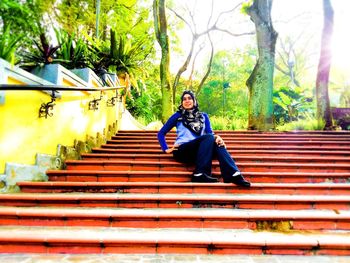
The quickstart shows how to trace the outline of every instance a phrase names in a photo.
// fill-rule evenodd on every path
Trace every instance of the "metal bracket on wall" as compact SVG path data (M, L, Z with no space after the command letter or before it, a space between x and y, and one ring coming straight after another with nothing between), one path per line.
M39 109L39 118L43 117L47 118L48 116L51 117L53 116L53 113L51 112L53 109L55 105L55 103L54 103L56 99L55 92L57 91L53 90L52 89L51 100L51 101L47 103L42 103L40 108Z
M118 91L116 89L116 93L115 96L107 100L107 106L110 107L115 106L117 101L118 101L118 97L120 97L120 95L118 95Z
M89 102L89 110L98 110L99 104L100 100L101 102L102 96L102 90L100 93L100 97L99 99L95 99Z

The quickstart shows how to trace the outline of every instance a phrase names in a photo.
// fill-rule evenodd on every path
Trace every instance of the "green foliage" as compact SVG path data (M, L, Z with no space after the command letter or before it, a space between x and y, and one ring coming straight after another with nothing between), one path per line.
M111 71L121 73L127 73L130 75L132 84L138 90L138 84L136 80L136 77L142 81L147 77L149 65L149 58L153 55L154 51L152 42L148 36L140 36L136 39L129 35L120 35L118 40L115 33L112 29L111 31L111 37L109 42L94 38L89 38L89 54L88 59L89 63L98 75L102 72Z
M313 109L312 98L307 96L304 89L297 87L292 88L288 87L280 87L279 89L275 89L274 94L273 92L274 112L275 120L277 124L281 124L289 122L298 120L300 114L311 113Z
M141 92L137 92L135 88L131 91L133 99L127 98L127 108L135 118L143 119L143 123L146 124L161 119L161 96L159 88L157 87L148 86L147 91L141 88Z
M13 64L15 64L15 53L20 42L23 37L23 35L15 35L11 34L10 28L10 24L7 24L4 29L2 33L0 35L0 58L4 59Z
M276 127L276 130L281 131L287 131L306 130L323 130L324 124L325 123L321 123L321 124L317 121L316 117L311 114L303 114L301 118L295 121L294 121L280 125Z
M212 116L210 119L211 125L213 130L245 130L247 126L247 121L246 119L234 118L225 117L221 117Z
M56 51L58 50L60 46L54 46L48 42L46 36L43 32L41 35L40 33L40 43L39 43L34 40L33 41L35 45L36 48L32 49L31 53L26 51L23 54L23 59L20 64L21 67L25 69L30 70L38 66L44 66L42 65L58 62L66 62L60 59L57 59L56 55Z
M89 66L88 62L88 58L90 54L88 52L88 46L84 39L77 37L73 34L69 34L69 33L63 30L59 30L55 29L56 37L60 48L57 51L57 58L62 60L62 65L69 69L78 68L84 68Z
M248 46L244 49L238 49L231 52L225 51L221 51L215 54L210 75L206 83L198 95L198 99L201 111L207 112L211 116L224 116L230 119L241 119L246 125L248 117L248 90L245 83L251 72L254 67L256 49ZM229 88L224 88L227 84L229 82ZM224 91L225 93L225 100L224 97Z
M36 27L34 14L32 9L31 9L33 1L31 0L26 1L10 0L0 0L0 25L2 25L4 29L11 23L11 32L14 34L20 34L24 32L28 34L35 30Z
M159 69L156 64L149 67L150 76L141 83L138 84L139 88L138 92L134 87L131 91L133 99L127 98L127 108L137 119L141 119L143 124L147 125L147 124L156 120L160 120L162 115L161 91L159 87Z
M253 2L253 0L245 0L242 4L241 13L244 14L248 14L248 11L251 6L252 6Z

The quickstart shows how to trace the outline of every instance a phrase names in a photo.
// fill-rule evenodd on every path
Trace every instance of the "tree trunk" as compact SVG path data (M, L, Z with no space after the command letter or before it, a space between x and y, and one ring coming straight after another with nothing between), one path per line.
M329 97L328 92L328 85L332 54L331 53L331 42L333 31L333 20L334 14L332 6L330 0L323 0L324 20L324 25L322 34L321 47L320 57L319 61L318 68L316 83L317 112L317 119L320 126L324 126L324 129L332 129L332 117L330 107Z
M153 5L153 11L155 28L155 32L157 40L161 48L162 55L160 65L160 75L162 98L162 118L163 124L170 117L173 112L173 105L172 88L170 82L170 71L169 67L170 63L169 42L167 32L167 24L165 12L165 0L154 0Z
M248 9L248 13L255 25L257 38L258 52L258 59L253 71L246 83L249 90L249 118L248 129L266 131L271 129L274 127L273 118L273 82L275 59L275 46L278 33L274 30L271 19L271 14L272 0L254 0L252 6Z

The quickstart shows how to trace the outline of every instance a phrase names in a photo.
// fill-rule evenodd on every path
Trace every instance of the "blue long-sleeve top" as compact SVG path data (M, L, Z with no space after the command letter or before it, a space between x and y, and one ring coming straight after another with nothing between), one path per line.
M174 127L176 127L177 139L176 137L175 145L180 145L182 144L190 141L197 138L202 135L207 134L213 134L213 133L208 115L206 113L202 113L205 119L202 131L200 135L198 135L192 132L187 128L183 125L182 121L178 119L182 116L181 115L178 111L172 115L160 130L158 133L158 140L163 151L167 150L169 148L166 142L165 135Z

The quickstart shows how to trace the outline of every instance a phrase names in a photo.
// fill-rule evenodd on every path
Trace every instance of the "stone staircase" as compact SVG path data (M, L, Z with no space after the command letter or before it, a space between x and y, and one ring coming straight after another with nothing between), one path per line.
M233 132L218 132L225 140L228 149L246 178L252 182L252 187L248 189L222 183L190 183L193 167L175 162L171 155L162 153L156 138L156 132L120 131L108 143L88 154L84 154L82 160L66 161L66 170L48 170L49 182L20 182L21 194L0 194L0 253L151 253L236 254L323 255L350 255L350 132L307 132L285 133ZM213 161L213 175L220 177L218 162ZM174 141L175 133L167 135L169 145Z

